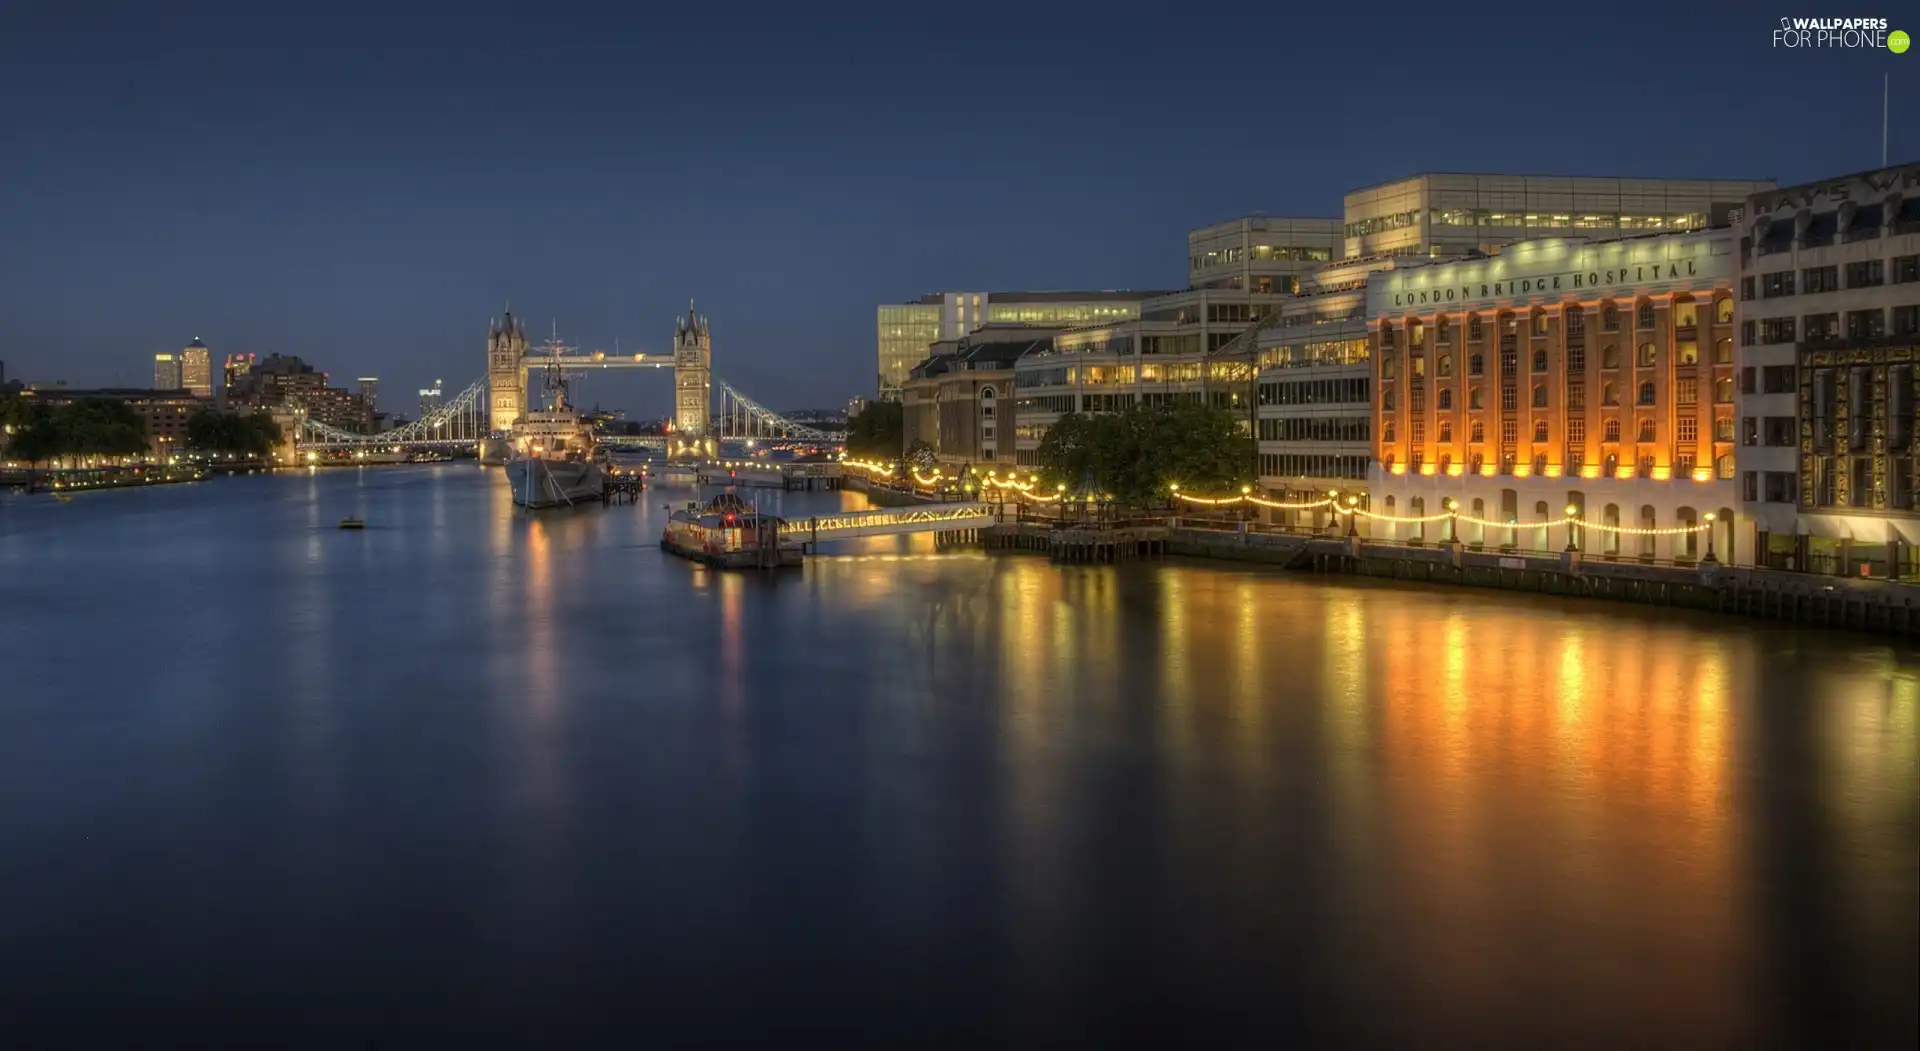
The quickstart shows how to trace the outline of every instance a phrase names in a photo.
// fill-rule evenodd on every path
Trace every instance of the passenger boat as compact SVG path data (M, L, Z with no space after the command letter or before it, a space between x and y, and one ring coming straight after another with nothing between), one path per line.
M781 517L763 513L731 493L716 497L703 507L693 502L671 514L661 540L662 550L694 561L722 568L773 568L802 565L804 551L800 542L780 537Z
M358 517L349 516L341 519L339 523L339 528L349 530L357 530L364 529L365 525L365 521Z
M527 413L512 428L513 457L505 465L516 505L536 509L605 500L605 455L599 450L591 421L575 412L568 402L565 377L557 365L558 343L550 340L555 356L547 371L545 386L547 404L543 409Z

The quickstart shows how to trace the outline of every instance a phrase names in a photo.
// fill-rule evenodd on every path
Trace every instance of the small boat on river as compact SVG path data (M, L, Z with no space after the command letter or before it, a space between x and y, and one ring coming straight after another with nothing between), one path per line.
M779 531L785 520L763 512L728 492L702 506L694 502L672 512L660 542L663 551L718 568L776 568L802 565L803 547L799 540L783 539Z
M359 530L365 528L365 521L359 517L349 516L341 519L339 523L339 528L346 530Z

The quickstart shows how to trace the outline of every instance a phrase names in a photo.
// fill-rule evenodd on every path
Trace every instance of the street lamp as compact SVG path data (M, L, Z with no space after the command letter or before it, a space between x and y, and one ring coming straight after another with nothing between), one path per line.
M1358 499L1357 495L1349 494L1346 498L1347 505L1348 529L1347 536L1352 537L1357 537L1357 507Z
M1577 529L1576 518L1580 510L1575 504L1569 504L1564 509L1568 534L1566 552L1577 552L1576 533Z
M1717 515L1713 512L1707 512L1704 517L1708 526L1707 533L1707 550L1704 561L1708 563L1717 562L1714 547L1714 525Z

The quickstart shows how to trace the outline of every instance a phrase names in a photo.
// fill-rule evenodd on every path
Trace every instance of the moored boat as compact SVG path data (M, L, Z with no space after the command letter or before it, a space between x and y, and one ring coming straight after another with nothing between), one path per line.
M547 405L542 409L525 414L513 427L511 440L513 452L505 467L515 504L531 510L605 500L605 472L591 421L575 412L568 402L566 380L556 365L549 367L545 382ZM560 349L557 340L549 342L556 358Z
M723 494L703 506L691 502L671 514L661 540L662 550L694 561L722 568L769 568L799 566L803 560L802 543L781 537L782 518L761 512L732 494Z

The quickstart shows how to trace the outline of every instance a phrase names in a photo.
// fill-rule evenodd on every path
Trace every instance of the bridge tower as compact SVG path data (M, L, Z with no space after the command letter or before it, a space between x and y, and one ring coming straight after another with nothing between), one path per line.
M487 360L490 395L490 429L495 432L504 432L510 429L524 412L527 382L524 369L527 341L522 325L508 309L501 320L490 319Z
M711 415L711 340L707 319L695 313L692 300L685 318L677 318L674 341L675 433L687 439L705 438L709 435Z

